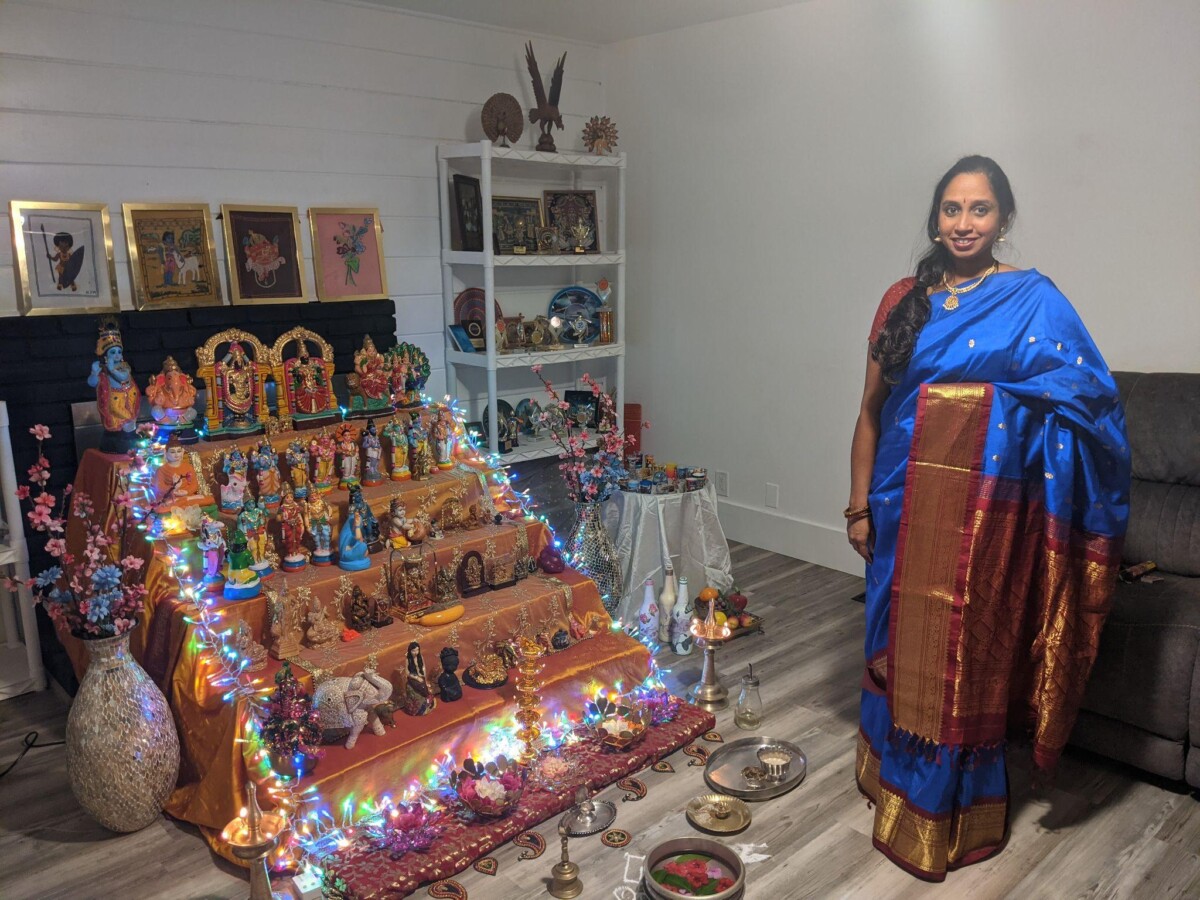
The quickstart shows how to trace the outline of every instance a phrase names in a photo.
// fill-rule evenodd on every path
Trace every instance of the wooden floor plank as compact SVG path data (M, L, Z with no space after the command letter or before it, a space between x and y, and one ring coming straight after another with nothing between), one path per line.
M751 662L760 678L765 713L761 732L799 743L808 757L809 773L800 788L778 800L750 805L755 820L744 833L728 840L750 858L748 900L795 900L826 897L885 898L968 897L972 900L1080 897L1200 897L1200 803L1189 793L1170 790L1126 767L1092 755L1067 752L1052 790L1041 796L1031 794L1029 761L1019 749L1010 754L1013 830L1005 850L988 861L949 874L945 884L933 885L913 879L872 848L870 837L874 814L857 790L853 776L864 635L863 607L850 599L862 590L863 579L735 542L730 547L736 581L751 595L750 610L765 616L765 632L731 641L718 652L718 668L735 701L740 675ZM163 819L136 835L110 835L79 810L67 785L63 747L32 750L0 784L0 896L5 900L120 899L223 900L247 895L245 874L211 853L193 827ZM670 757L675 774L640 773L649 790L643 801L625 802L615 785L601 794L618 806L617 826L631 832L632 843L621 851L603 846L598 835L571 841L571 855L580 864L586 897L632 900L643 854L660 840L693 833L683 813L689 798L707 791L700 770L680 751ZM495 850L500 872L492 878L469 869L455 878L478 900L541 897L558 849L554 821L536 829L547 839L548 851L538 860L524 861L510 844ZM43 741L62 739L68 705L64 698L47 692L0 702L0 768L18 754L24 732L38 730ZM701 654L679 659L668 650L658 657L671 687L682 691L700 676ZM718 729L728 742L748 734L734 727L731 709L718 713Z

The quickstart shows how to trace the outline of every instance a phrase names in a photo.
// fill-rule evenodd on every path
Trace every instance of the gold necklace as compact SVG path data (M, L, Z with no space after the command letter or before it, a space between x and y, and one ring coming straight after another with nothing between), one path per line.
M957 309L959 305L958 296L974 290L989 276L998 270L998 263L994 262L974 283L964 287L951 286L948 279L948 273L944 273L942 281L944 288L949 294L943 303L943 309L949 311Z

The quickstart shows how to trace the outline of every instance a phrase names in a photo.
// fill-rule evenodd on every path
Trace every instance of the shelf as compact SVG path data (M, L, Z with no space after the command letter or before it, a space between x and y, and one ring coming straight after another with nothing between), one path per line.
M619 343L612 343L583 347L567 347L561 350L550 350L525 353L501 353L496 355L496 369L526 367L538 364L554 364L620 356L624 354L624 345ZM483 351L471 353L447 349L446 359L455 364L487 369L487 354Z
M506 454L500 454L499 459L503 465L507 465L549 457L558 457L563 451L548 437L535 439L523 435L520 439L520 445L511 452ZM596 444L593 440L587 444L587 449L594 449ZM486 456L486 449L482 451Z
M625 263L625 254L621 252L594 254L549 254L509 255L492 254L492 265L497 267L591 266L609 266ZM443 264L452 264L482 266L486 265L486 254L479 252L444 250L442 256Z
M505 148L491 145L490 155L493 160L511 160L552 165L573 166L584 166L600 168L625 168L626 158L624 153L619 153L608 156L599 156L580 151L571 151L563 153L550 153L514 147ZM439 157L446 160L455 159L481 158L486 142L438 145Z

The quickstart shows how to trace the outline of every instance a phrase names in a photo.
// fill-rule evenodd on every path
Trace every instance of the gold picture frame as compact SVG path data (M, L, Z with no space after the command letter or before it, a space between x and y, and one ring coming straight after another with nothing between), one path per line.
M24 200L11 200L9 206L17 298L21 316L80 314L96 314L119 311L120 305L108 208L107 204ZM102 262L98 254L101 244L105 250Z
M136 310L149 310L221 305L223 301L211 222L212 218L208 203L123 203L122 208L127 244L130 275Z
M319 302L338 302L360 300L387 299L389 295L380 215L377 208L322 208L308 208L316 292Z
M297 207L235 204L221 204L221 212L230 298L233 305L275 304L307 302L299 214Z

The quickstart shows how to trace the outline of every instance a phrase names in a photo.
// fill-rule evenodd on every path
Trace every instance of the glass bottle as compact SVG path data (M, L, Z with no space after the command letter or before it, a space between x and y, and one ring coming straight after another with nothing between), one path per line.
M741 679L741 687L735 710L735 723L737 727L747 730L754 730L761 724L763 708L759 690L760 680L753 673L752 663L748 668L748 672Z
M642 603L638 613L638 631L643 641L654 643L658 641L659 623L659 609L652 578L647 578L644 583L644 591Z
M673 609L676 603L677 595L677 590L674 571L672 563L669 558L664 563L664 582L658 603L659 616L658 637L658 643L664 646L670 645L670 629Z
M690 599L688 595L688 582L686 576L680 575L678 579L678 595L675 600L672 612L670 631L670 641L675 655L686 656L691 654L693 647L693 637L690 629L693 611Z

